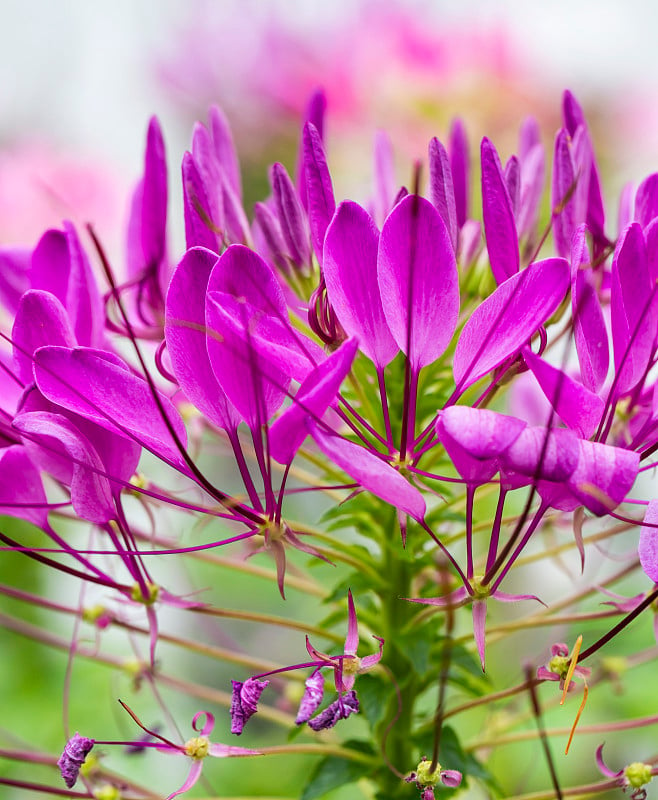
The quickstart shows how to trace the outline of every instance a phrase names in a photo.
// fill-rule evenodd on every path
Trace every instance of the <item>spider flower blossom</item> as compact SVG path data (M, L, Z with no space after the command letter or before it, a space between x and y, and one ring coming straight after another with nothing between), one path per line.
M384 640L378 636L374 636L380 646L378 652L364 657L356 656L359 638L357 617L352 592L348 590L348 626L343 653L339 655L329 655L314 648L307 637L306 648L313 661L309 663L294 665L251 677L244 682L233 681L233 698L231 706L231 732L240 735L246 722L257 710L257 702L269 682L260 679L267 676L312 666L316 668L305 683L305 689L295 722L299 725L306 723L315 731L334 727L339 720L359 711L359 701L353 688L357 676L371 670L382 658ZM321 670L326 667L334 671L334 684L339 697L317 715L312 717L322 703L324 691L324 677Z

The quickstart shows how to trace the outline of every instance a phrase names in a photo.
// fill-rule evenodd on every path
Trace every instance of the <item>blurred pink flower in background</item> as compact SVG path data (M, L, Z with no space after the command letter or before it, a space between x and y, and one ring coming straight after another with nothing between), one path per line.
M281 15L252 3L238 13L221 16L213 3L195 4L176 32L176 38L157 60L156 73L181 110L194 119L203 114L210 103L218 102L230 117L241 154L258 158L263 147L272 145L273 135L289 136L292 121L300 121L307 98L320 85L326 92L331 130L339 130L341 137L385 126L395 144L403 149L405 156L423 154L429 137L445 131L452 116L463 116L475 137L486 127L496 135L510 131L510 147L515 140L520 106L541 119L553 121L555 104L535 90L540 80L522 46L502 27L442 20L429 5L424 11L397 0L359 0L350 6L337 9L332 18L296 19L293 14Z
M87 222L94 223L114 247L121 239L121 227L123 222L126 190L116 172L101 161L56 149L48 142L25 139L0 149L0 246L13 245L34 245L45 229L60 226L63 219L69 219L80 226Z

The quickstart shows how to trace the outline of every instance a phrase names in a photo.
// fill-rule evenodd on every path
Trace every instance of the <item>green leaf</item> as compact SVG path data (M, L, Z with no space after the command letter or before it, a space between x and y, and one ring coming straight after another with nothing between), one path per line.
M306 785L301 796L301 800L314 800L323 796L333 790L358 781L372 773L375 766L374 759L372 764L331 756L321 760L312 773L310 780ZM359 741L346 742L344 746L367 753L372 755L372 750L368 743Z
M356 685L360 706L360 710L366 718L373 730L384 719L393 691L390 683L375 675L366 674L359 677Z

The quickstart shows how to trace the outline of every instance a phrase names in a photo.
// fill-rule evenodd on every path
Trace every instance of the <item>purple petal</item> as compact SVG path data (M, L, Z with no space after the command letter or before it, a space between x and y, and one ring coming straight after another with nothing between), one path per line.
M210 420L222 428L229 430L236 429L240 421L235 409L226 396L225 392L217 381L209 360L206 341L205 302L209 277L218 257L209 250L195 248L187 252L173 274L166 299L165 316L165 335L173 372L187 398Z
M527 427L501 457L502 466L505 472L517 473L537 480L561 483L568 480L573 474L579 459L579 439L573 431L560 428L548 429L544 427Z
M236 198L240 201L242 197L242 193L239 162L229 124L224 114L218 106L211 106L209 113L209 124L210 132L217 162L230 187Z
M323 260L323 271L329 300L341 324L348 335L357 337L361 350L380 368L385 367L397 353L398 349L387 324L377 282L377 254L379 234L372 219L363 208L352 202L346 201L341 203L326 233Z
M574 198L576 186L576 171L573 163L569 141L569 135L563 127L557 134L555 142L552 182L551 202L553 211L552 226L556 249L560 256L566 257L570 254L572 236L576 225L584 221L575 219Z
M581 440L579 441L580 457L576 469L568 482L569 487L574 496L587 508L598 516L604 515L622 502L634 484L639 468L639 454L613 446Z
M19 378L27 385L33 382L33 356L36 350L45 345L57 345L72 347L76 344L75 336L67 313L60 300L48 291L36 290L28 290L20 300L12 328L13 352Z
M45 507L47 500L39 472L29 457L25 448L19 445L14 445L0 450L0 513L25 520L41 528L47 525L48 512Z
M643 525L640 532L639 547L639 555L642 568L645 573L654 583L658 583L658 527L651 527L658 525L658 500L651 500L648 505L644 516Z
M256 326L266 327L272 320L263 312L246 303L242 303L230 294L212 291L208 293L206 300L207 347L210 362L217 380L228 398L239 414L253 430L258 428L266 422L282 404L286 396L290 382L289 371L268 357L269 341L255 331Z
M268 680L260 680L256 678L250 678L244 682L232 681L232 698L230 711L231 721L231 733L240 735L246 723L257 711L257 705L262 693L269 684Z
M68 788L72 788L76 783L80 770L87 756L95 744L95 740L81 736L76 732L72 738L67 741L64 750L57 763L63 778Z
M490 264L495 280L499 284L518 272L520 264L518 239L512 204L498 155L492 143L485 137L481 143L482 194L484 227Z
M572 285L572 310L574 322L574 335L583 383L591 392L598 392L602 387L608 372L609 362L608 337L600 302L594 287L590 271L578 270Z
M357 347L357 339L350 339L310 373L300 387L291 405L271 427L269 435L270 451L273 458L280 463L287 464L291 462L308 433L304 424L304 418L309 414L314 420L319 420L332 402L336 395L342 382L349 372Z
M549 401L563 422L582 437L586 439L590 438L595 431L601 419L604 408L604 403L598 396L581 384L576 382L561 370L556 368L537 356L527 347L522 351L524 360L534 375Z
M70 222L63 223L70 261L70 271L68 279L66 306L78 343L84 346L101 347L104 339L105 309L94 278L88 258L82 247L74 227Z
M635 199L635 218L640 224L642 228L646 228L654 218L658 217L658 173L653 173L643 180L638 188Z
M611 300L611 319L616 378L616 390L620 395L628 392L643 378L651 360L658 322L658 298L655 288L650 285L646 247L643 233L638 223L632 223L621 235L613 258Z
M467 321L456 347L453 363L453 371L457 387L462 391L517 352L536 331L557 309L569 286L569 265L563 258L552 258L532 264L519 274L513 276L500 285L493 294L484 300Z
M110 483L105 474L105 467L100 456L92 445L72 423L61 415L44 412L32 412L18 415L14 424L22 434L29 436L31 442L38 445L43 441L43 447L50 451L48 456L60 456L71 465L71 474L70 483L73 508L78 516L96 524L103 524L116 517Z
M419 521L423 519L425 512L425 502L422 494L389 464L357 444L333 434L326 433L322 428L311 421L307 420L306 424L318 447L324 454L367 490Z
M139 443L161 456L177 463L181 461L180 454L162 417L162 412L155 401L147 382L133 373L116 357L102 351L84 348L43 347L35 354L35 377L40 391L51 401L90 420L111 431L117 430L125 436L133 435ZM167 398L159 394L160 404L183 446L186 444L186 431L179 414Z
M587 171L589 175L584 191L587 201L587 214L585 220L595 236L599 238L603 237L604 213L598 170L591 148L591 141L589 145L591 166ZM563 117L565 125L571 137L575 138L579 128L583 130L588 141L590 137L585 117L582 109L572 93L567 90L563 96Z
M432 203L438 211L447 227L454 250L457 251L459 232L454 189L449 157L444 147L435 136L430 142L429 151L430 193Z
M32 249L10 246L0 247L0 303L13 315L16 311L20 298L30 287L28 276L32 254Z
M248 303L272 316L282 320L288 320L287 304L280 285L271 267L259 255L243 245L237 244L230 246L217 261L209 279L207 290L225 292L239 298L244 298Z
M471 596L463 585L462 586L448 594L437 598L404 598L405 600L419 604L432 605L440 607L450 606L455 607L466 604L470 599Z
M297 725L306 723L320 706L322 702L324 691L324 677L319 667L309 677L305 682L305 691L299 706L298 712L295 721Z
M351 690L331 704L313 719L308 721L308 725L315 731L326 730L334 727L339 720L348 718L352 713L358 713L359 709L359 702L355 692Z
M536 227L541 199L544 187L545 173L545 153L542 143L537 143L523 158L521 166L520 205L517 217L517 228L519 237L525 237L530 236Z
M469 215L469 205L468 201L470 177L469 172L469 148L464 126L460 119L454 119L450 129L449 147L450 163L454 189L456 214L458 226L462 228Z
M159 265L165 257L166 245L167 189L167 172L164 141L158 120L154 115L149 122L145 155L141 218L141 231L142 251L145 265Z
M186 152L183 157L182 167L183 198L186 248L191 248L197 246L201 246L217 252L220 246L217 233L223 226L221 204L221 194L216 192L209 194L209 188L203 177L192 153Z
M504 173L504 180L510 200L511 207L515 221L519 212L520 200L520 164L517 155L512 155L508 160L505 166Z
M535 117L529 116L524 119L521 126L519 136L519 155L522 163L529 157L531 152L536 146L541 144L541 133L539 125Z
M230 745L226 745L219 743L210 743L208 754L214 757L243 757L255 755L263 755L263 752L258 750Z
M462 773L456 770L441 770L440 775L441 782L446 786L450 788L455 788L461 785L462 779Z
M271 168L270 178L279 221L283 235L294 263L298 268L307 267L311 264L310 236L304 211L294 186L282 164L276 163Z
M378 130L375 137L374 150L374 178L375 188L373 206L373 216L376 222L381 225L393 207L396 191L396 187L393 151L390 139L384 131Z
M436 425L437 434L442 441L446 437L456 442L473 458L488 459L500 456L518 437L526 427L526 423L516 418L486 409L477 409L466 406L451 406L439 412Z
M254 217L264 241L265 248L257 248L285 275L291 273L292 260L282 233L279 221L269 206L265 203L257 202L254 206Z
M458 277L454 251L445 225L436 209L425 199L411 194L402 200L393 210L386 220L380 237L378 256L378 278L384 313L389 328L397 345L406 353L415 371L433 362L443 353L453 336L459 311L459 296Z
M596 751L596 760L597 766L600 772L607 777L611 777L615 778L620 777L623 773L623 769L616 772L612 771L605 763L603 760L602 753L604 745L605 744L601 744Z
M303 147L308 217L314 249L318 259L322 258L325 234L336 208L332 184L321 137L318 131L312 123L307 122L303 131Z
M62 231L52 229L45 232L37 244L33 252L29 274L31 287L37 289L48 291L57 297L65 308L67 303L67 291L70 268L70 258L66 236Z

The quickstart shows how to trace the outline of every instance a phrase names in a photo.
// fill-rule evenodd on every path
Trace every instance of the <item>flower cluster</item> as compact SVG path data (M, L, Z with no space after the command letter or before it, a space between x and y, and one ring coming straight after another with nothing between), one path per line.
M658 173L622 197L620 235L611 234L592 139L581 107L566 91L552 159L550 215L541 219L547 157L536 122L522 124L518 152L503 163L491 139L480 143L481 213L471 197L470 151L464 125L455 121L446 146L435 137L428 146L428 196L422 195L420 165L411 186L388 192L391 162L380 152L373 196L365 203L336 199L323 140L325 101L321 92L312 97L303 126L296 177L277 162L269 172L271 194L250 213L244 206L239 163L228 122L217 107L196 127L181 166L186 251L174 258L168 248L168 175L163 135L156 118L149 123L143 174L132 196L125 269L109 263L96 224L82 231L69 222L45 232L30 253L4 251L0 260L0 297L10 325L0 333L0 513L23 522L0 536L4 549L20 552L82 590L78 607L51 602L18 586L1 591L94 624L98 657L108 628L125 630L137 661L135 691L145 682L170 725L175 724L160 685L229 706L231 733L240 735L264 696L278 698L256 721L298 726L312 753L331 746L330 737L368 728L368 735L333 748L312 778L325 786L337 759L347 760L350 780L366 779L384 796L405 797L411 783L429 800L439 785L452 789L486 774L446 722L446 702L464 688L485 698L485 625L490 601L538 600L551 615L548 582L519 570L526 559L551 553L543 535L571 527L582 571L590 542L582 533L587 518L620 523L609 535L641 526L629 560L654 586L658 581L658 500L643 498L639 477L658 447ZM190 600L183 570L166 571L166 564L205 562L275 579L263 614L214 604L212 591ZM582 651L554 644L548 665L502 697L532 690L533 710L541 718L533 683L559 680L567 695L573 676L590 677L589 660L656 599L655 589L600 616L627 615ZM242 641L220 648L213 638L232 638L195 622L215 615L306 633L306 657L277 653L275 660L245 654ZM204 757L260 755L269 749L212 744L213 714L199 711L192 720L195 736L181 746L145 727L150 739L139 748L189 757L191 771L174 798L197 783ZM160 661L161 641L246 668L250 677L232 682L232 693L168 675ZM291 589L328 600L332 612L318 625L269 612ZM72 787L95 740L74 734L58 762L66 786ZM98 767L85 776L89 792L136 790ZM638 796L650 773L633 764L614 776ZM342 641L333 628L347 620L347 633L338 655L315 648L309 638ZM189 638L161 630L172 609L190 621ZM183 518L220 524L223 534L204 537L202 525L181 532ZM470 606L473 637L457 638L462 606ZM356 606L362 624L377 642L376 652L363 655ZM345 568L334 584L307 567ZM531 593L504 592L512 573ZM322 708L326 674L332 674L335 693ZM429 688L438 681L438 706L428 709ZM642 519L625 510L631 502L647 506ZM592 587L565 602L574 606L597 591ZM99 595L99 604L83 608L86 591ZM148 635L147 653L130 637ZM87 546L69 531L90 532ZM69 663L80 649L76 630ZM40 547L27 533L38 528Z

